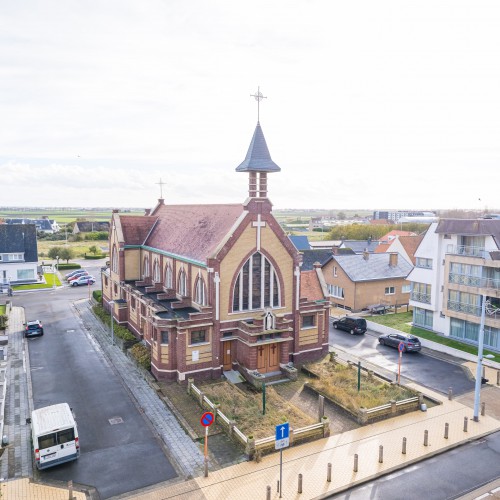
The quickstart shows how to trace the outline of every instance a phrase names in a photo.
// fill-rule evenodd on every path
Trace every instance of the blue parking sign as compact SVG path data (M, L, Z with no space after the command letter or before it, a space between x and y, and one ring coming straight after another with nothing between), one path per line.
M289 423L287 422L276 426L275 443L275 448L276 450L284 448L289 446Z

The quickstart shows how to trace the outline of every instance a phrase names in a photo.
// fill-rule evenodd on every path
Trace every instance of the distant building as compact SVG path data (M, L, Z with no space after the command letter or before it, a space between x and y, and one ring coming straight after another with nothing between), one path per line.
M431 222L430 218L436 220L437 218L435 213L426 211L373 211L373 220L381 220L379 219L387 220L391 223L408 222L419 222L420 220L424 220L424 222Z
M37 232L42 232L48 234L52 234L60 231L60 227L56 221L47 217L43 217L40 219L18 218L11 218L5 219L5 224L34 224Z
M85 221L75 222L73 229L73 234L83 233L98 232L109 232L110 222Z

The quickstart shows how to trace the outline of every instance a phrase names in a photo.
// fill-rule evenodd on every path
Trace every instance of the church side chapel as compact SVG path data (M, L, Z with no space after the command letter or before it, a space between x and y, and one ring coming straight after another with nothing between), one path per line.
M193 205L169 205L161 196L155 208L141 216L132 216L113 211L110 230L110 266L102 274L103 304L118 323L126 327L150 349L152 374L158 379L184 381L188 378L220 378L225 371L228 378L235 370L252 383L294 376L294 365L320 358L328 352L329 298L319 265L311 271L301 272L301 257L274 217L267 190L267 175L282 170L271 159L259 118L245 159L235 170L249 175L248 198L241 204ZM258 91L254 96L258 104L263 97Z

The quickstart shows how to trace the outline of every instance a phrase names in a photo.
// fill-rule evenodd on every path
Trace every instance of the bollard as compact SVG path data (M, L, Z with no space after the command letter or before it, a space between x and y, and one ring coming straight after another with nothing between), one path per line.
M271 500L271 486L267 486L266 491L266 500Z
M277 480L277 492L281 491L280 490L280 482L281 481Z
M379 448L379 463L383 463L383 445L380 445Z
M449 431L449 424L447 423L445 423L445 427L444 436L445 439L448 439Z
M353 467L354 472L358 472L358 454L355 454L354 457L354 469Z
M303 478L302 474L299 474L298 477L298 493L302 493L302 478Z
M468 422L468 417L464 417L464 423L463 432L467 432Z
M496 384L499 385L500 385L500 371L497 371L497 380Z
M484 416L485 416L485 407L486 403L484 402L482 402L481 405L481 415Z
M329 463L327 465L327 482L331 482L332 469L332 465L333 464Z
M424 433L424 446L428 446L428 430L425 430Z
M74 500L73 493L73 481L71 480L69 481L68 482L68 486L69 500Z
M485 368L486 368L483 364L482 369L482 377L483 379L486 378L486 373Z
M448 399L451 400L452 400L453 393L452 388L453 387L449 387L448 392Z
M402 454L406 454L407 440L407 438L405 437L403 437L402 446Z

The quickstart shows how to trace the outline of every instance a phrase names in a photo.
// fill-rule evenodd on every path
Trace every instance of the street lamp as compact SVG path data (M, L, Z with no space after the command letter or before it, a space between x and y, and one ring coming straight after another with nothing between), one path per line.
M114 328L113 313L113 309L115 301L112 300L108 302L111 307L110 309L111 317L111 335L112 345L114 345Z
M56 287L56 279L58 268L57 263L58 265L58 261L59 257L57 254L56 259L56 263L57 264L53 265L53 289L57 288Z

